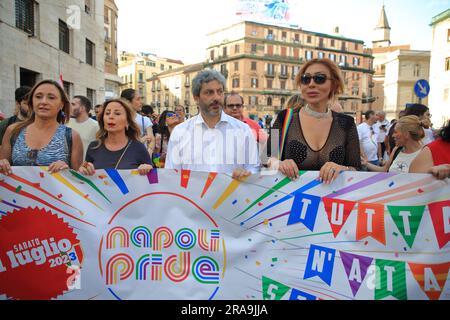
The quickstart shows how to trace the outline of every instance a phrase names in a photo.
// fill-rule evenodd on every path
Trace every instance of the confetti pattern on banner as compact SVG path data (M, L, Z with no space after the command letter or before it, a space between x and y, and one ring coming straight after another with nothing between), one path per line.
M450 300L449 272L450 264L450 184L427 175L356 172L344 172L329 186L318 181L318 172L300 172L300 179L293 182L280 174L273 176L253 175L245 181L235 181L228 175L157 169L144 176L136 175L131 171L99 170L94 177L85 177L74 171L65 171L56 176L48 174L45 168L14 167L14 176L0 176L0 230L4 230L6 239L14 235L17 248L10 247L6 242L0 242L0 273L7 278L12 272L25 278L31 263L38 278L51 282L52 265L70 263L74 285L57 296L68 300L76 294L78 299L143 299L162 300L166 299L223 300L255 299L286 300L370 300L377 299ZM76 250L70 250L67 243L49 235L44 239L39 238L33 225L9 223L6 231L2 221L13 221L14 210L31 208L47 211L67 223L77 238ZM33 289L24 282L11 295L0 282L0 296L12 300ZM81 274L90 281L77 288L77 274ZM76 263L82 251L83 264ZM41 250L45 253L40 258L35 254Z

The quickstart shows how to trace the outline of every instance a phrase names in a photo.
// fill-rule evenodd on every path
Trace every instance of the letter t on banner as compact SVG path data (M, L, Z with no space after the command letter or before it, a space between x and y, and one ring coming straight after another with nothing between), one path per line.
M331 228L333 232L335 239L342 228L345 224L353 209L357 202L352 201L326 198L323 198L325 209L327 213Z
M433 224L436 236L440 250L450 241L450 200L440 202L432 203L428 205L430 214Z
M370 203L372 204L359 203L358 208L358 214L356 236L356 240L360 240L370 236L377 240L386 246L385 233L384 210L384 205L380 204Z
M405 262L376 259L376 263L377 277L379 279L376 283L380 283L380 288L375 288L375 299L380 300L388 296L392 296L400 300L407 300L407 292L406 279Z
M295 193L295 197L289 218L287 224L288 225L296 224L302 222L310 231L314 231L314 228L319 206L320 204L321 198L316 196L300 193Z
M309 253L306 267L304 275L304 279L313 278L311 277L317 276L330 286L331 286L332 275L334 266L335 254L336 250L334 249L311 245Z

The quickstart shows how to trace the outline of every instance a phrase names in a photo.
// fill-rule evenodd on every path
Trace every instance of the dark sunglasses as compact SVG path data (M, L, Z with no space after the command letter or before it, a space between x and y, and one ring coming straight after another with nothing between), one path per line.
M235 108L239 109L243 107L243 105L241 104L228 104L227 107L228 108L232 109Z
M175 113L170 112L165 115L168 117L173 117L178 115Z
M325 83L327 80L331 80L333 78L329 78L324 74L316 74L313 76L312 76L308 74L305 74L301 76L301 83L304 85L308 85L310 84L312 79L313 79L315 83L320 85Z

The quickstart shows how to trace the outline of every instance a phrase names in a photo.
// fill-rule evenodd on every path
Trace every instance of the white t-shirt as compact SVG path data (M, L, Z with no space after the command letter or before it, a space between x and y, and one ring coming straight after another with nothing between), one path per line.
M68 123L67 126L78 132L82 141L83 145L83 161L85 158L88 146L91 142L96 140L96 134L99 129L98 122L90 118L83 122L79 123L75 118L71 118Z
M378 121L377 123L373 125L374 129L377 134L377 142L382 143L384 143L385 138L387 134L389 131L390 126L390 122L389 121L385 119L383 122ZM384 124L385 128L384 130L380 127Z
M416 152L408 154L401 151L398 155L394 160L391 165L388 172L403 173L407 173L409 172L409 168L411 163L420 152L422 150L420 149L416 151Z
M141 137L147 134L147 128L154 126L148 117L145 117L137 113L136 116L135 120L138 125L140 129L140 135Z
M367 157L367 161L378 161L378 150L377 135L374 129L369 126L365 121L359 125L357 127L360 145L364 151Z

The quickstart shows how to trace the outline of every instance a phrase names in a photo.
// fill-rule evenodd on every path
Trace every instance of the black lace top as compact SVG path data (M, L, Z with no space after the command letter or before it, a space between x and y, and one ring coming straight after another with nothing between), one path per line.
M281 160L291 159L295 161L299 169L304 170L319 171L326 162L333 162L340 165L353 167L359 170L361 165L359 139L355 123L353 118L347 115L340 113L332 112L333 119L328 137L324 146L319 150L314 150L309 146L304 137L300 121L299 114L300 108L294 111L287 135ZM286 110L282 110L279 114L274 124L272 129L280 129L280 135L282 127L286 114ZM270 155L270 147L269 149L269 157ZM321 130L321 128L316 129Z

